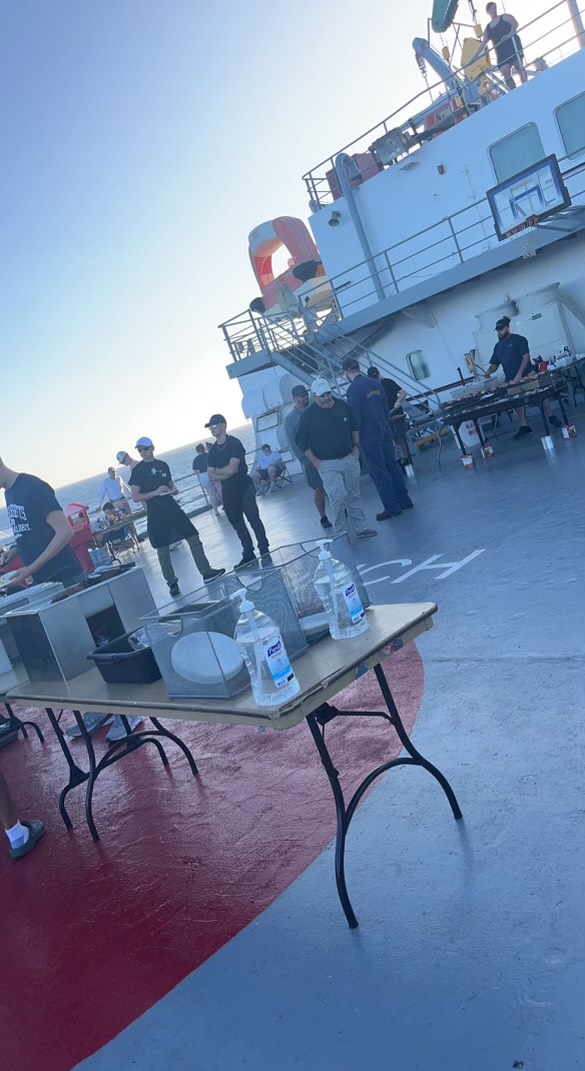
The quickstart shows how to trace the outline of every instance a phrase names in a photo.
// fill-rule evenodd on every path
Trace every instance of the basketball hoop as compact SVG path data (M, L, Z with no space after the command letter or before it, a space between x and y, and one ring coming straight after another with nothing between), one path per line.
M536 244L537 230L539 220L539 216L533 215L506 232L506 237L512 239L518 246L523 259L529 259L536 256L537 250Z

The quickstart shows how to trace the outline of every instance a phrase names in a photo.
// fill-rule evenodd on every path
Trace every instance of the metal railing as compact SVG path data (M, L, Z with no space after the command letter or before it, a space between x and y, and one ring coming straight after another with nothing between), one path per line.
M397 127L408 126L415 132L422 124L426 113L441 100L452 101L461 97L461 89L448 88L443 80L439 79L406 102L385 118L328 157L305 174L303 178L309 194L311 211L316 211L335 200L329 181L329 173L334 171L336 157L342 152L351 153L369 151L373 142ZM552 67L580 49L580 40L570 15L558 20L555 12L562 8L566 11L566 0L559 1L519 29L525 58L524 67L528 74L536 74L545 67ZM488 75L494 86L504 92L506 88L497 72L497 66L494 62ZM469 81L465 66L453 70L453 77ZM544 29L542 21L554 15L555 25ZM491 98L488 94L481 98L481 106L489 106ZM485 50L491 59L495 54L495 49L491 47ZM532 37L530 31L536 28L536 36ZM526 37L527 30L530 38L527 44ZM581 9L578 14L583 15L585 9Z
M330 329L360 309L379 303L379 291L372 278L377 275L386 298L398 295L419 283L437 276L442 272L477 257L500 244L496 235L494 222L486 197L429 226L329 279L331 295L302 310L295 318L287 314L271 317L261 317L247 310L220 325L233 360L237 361L254 353L283 354L295 352L300 370L314 375L316 345L324 349L338 332ZM572 166L566 156L558 162L565 167L563 178L574 202L585 204L585 162ZM311 297L310 291L303 296Z

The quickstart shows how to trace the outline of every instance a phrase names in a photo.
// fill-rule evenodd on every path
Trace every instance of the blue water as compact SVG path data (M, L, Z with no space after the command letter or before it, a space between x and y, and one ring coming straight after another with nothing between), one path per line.
M183 508L188 509L196 505L201 499L198 481L192 471L192 462L194 455L193 443L189 444L159 455L169 464L173 477L180 489L179 501ZM73 502L88 506L92 511L98 507L101 482L106 475L106 471L89 477L81 481L58 488L56 492L60 504L64 507ZM241 427L233 429L232 433L241 439L247 452L254 450L254 431L251 422ZM10 527L5 507L0 508L0 540L5 542L10 533ZM50 476L43 474L43 478L50 480ZM131 451L133 456L137 456L135 451Z

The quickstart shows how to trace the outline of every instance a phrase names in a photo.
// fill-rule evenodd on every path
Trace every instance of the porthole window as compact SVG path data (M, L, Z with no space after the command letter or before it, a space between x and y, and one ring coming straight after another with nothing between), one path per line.
M421 381L430 377L430 371L428 362L422 350L417 350L407 354L407 361L412 375L417 381Z
M585 92L560 105L556 110L556 117L565 152L569 158L579 157L585 154Z

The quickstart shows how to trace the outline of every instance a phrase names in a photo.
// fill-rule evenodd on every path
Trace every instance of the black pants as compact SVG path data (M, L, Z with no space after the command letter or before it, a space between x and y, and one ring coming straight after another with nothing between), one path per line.
M224 509L230 523L236 532L241 542L244 556L250 556L253 552L253 544L244 516L255 534L260 554L268 553L269 546L266 532L258 511L254 484L250 479L241 493L230 491L227 495L224 487Z

